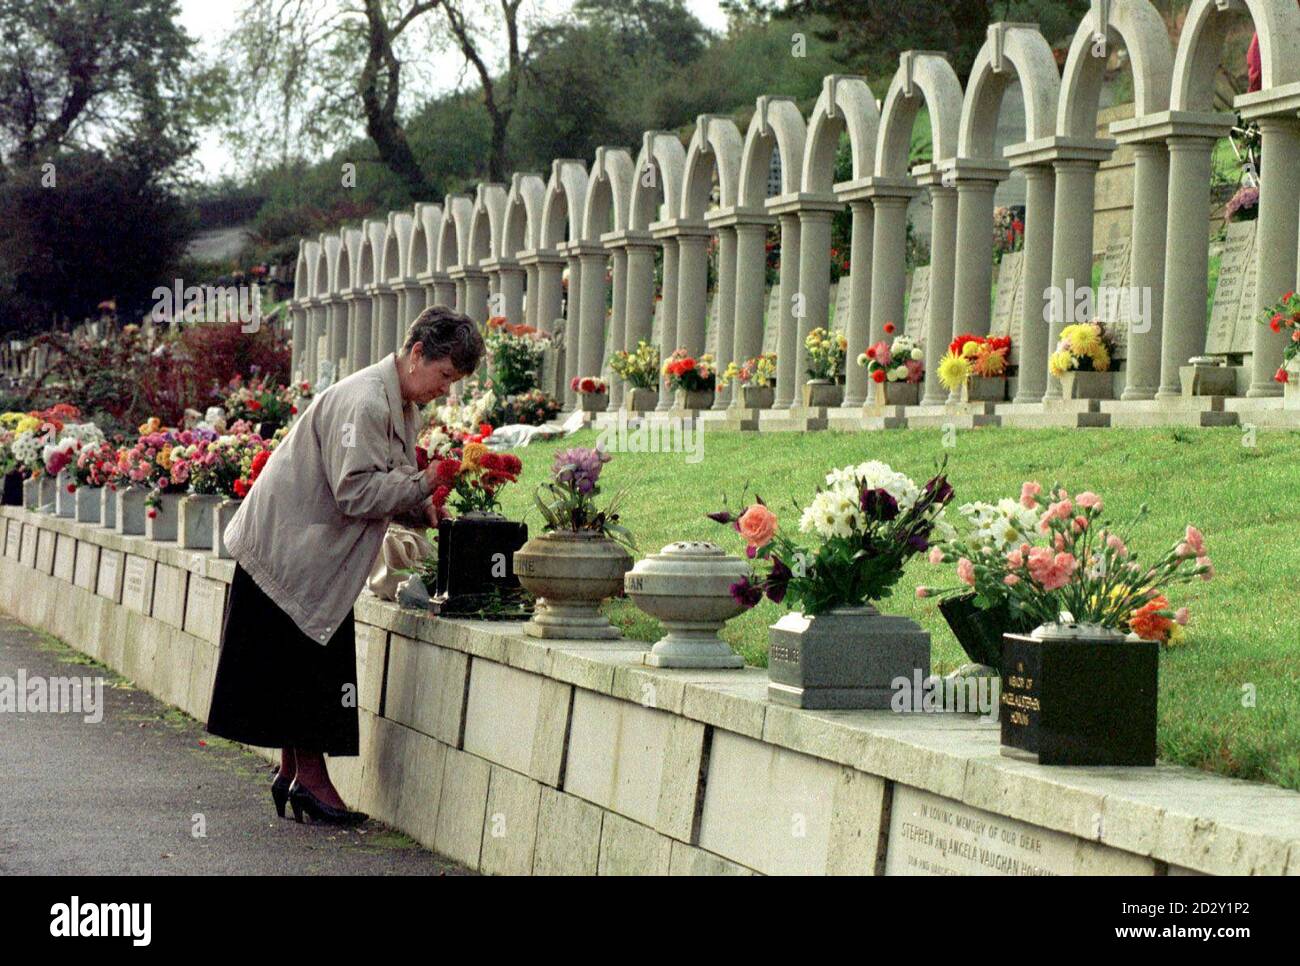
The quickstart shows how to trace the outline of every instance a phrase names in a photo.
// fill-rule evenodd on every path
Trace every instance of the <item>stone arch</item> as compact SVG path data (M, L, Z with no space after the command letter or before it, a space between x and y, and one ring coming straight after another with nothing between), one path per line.
M1218 0L1193 0L1184 22L1174 63L1170 107L1173 111L1208 112L1213 110L1214 82L1227 32L1244 13L1249 15L1259 35L1263 90L1286 85L1300 80L1300 9L1293 3L1275 0L1237 0L1229 4Z
M375 283L378 279L378 272L381 268L379 261L382 257L382 249L387 223L368 219L363 222L361 242L358 255L355 284L362 287Z
M390 281L400 280L406 276L407 253L410 243L413 224L413 218L409 212L389 212L381 266L381 278Z
M415 277L431 270L430 259L431 247L429 243L429 235L424 224L422 216L423 203L417 203L413 209L410 239L403 268L403 274L408 277Z
M634 168L628 210L628 230L646 231L651 223L659 220L660 204L664 206L670 217L680 209L680 193L686 153L676 135L662 131L648 131L643 134L643 143Z
M501 242L501 257L516 257L522 251L537 248L546 187L540 176L533 173L514 173L504 209Z
M744 147L744 141L735 123L728 116L707 114L698 116L695 129L685 154L681 195L680 217L689 221L701 221L708 208L712 191L713 175L716 170L719 192L719 208L733 208L738 202L741 159Z
M474 265L499 256L502 225L507 193L506 187L498 183L483 183L477 187L467 243L467 262Z
M581 239L592 244L599 244L601 235L609 231L621 231L627 228L628 212L633 174L633 161L626 149L600 146L597 150L586 188L585 204L581 221Z
M757 98L755 111L748 128L743 146L737 202L740 208L763 211L772 154L774 150L778 152L781 163L781 194L798 193L802 180L801 174L806 136L806 125L793 98L763 95Z
M295 268L294 281L294 299L301 299L315 293L314 277L315 267L315 260L310 258L308 254L308 246L312 243L305 239L300 239L298 257Z
M931 121L933 164L940 164L956 157L963 104L963 91L959 80L945 53L925 51L907 51L901 55L899 67L884 98L875 161L874 174L884 177L903 177L909 174L911 138L916 115L923 104L928 108Z
M446 272L450 268L463 263L468 229L468 225L473 203L467 195L447 195L444 203L436 250L436 271Z
M354 228L349 228L345 226L339 231L340 245L336 281L339 292L357 287L357 277L356 268L361 242L361 230Z
M338 235L322 233L319 240L323 253L323 264L325 268L326 276L325 291L332 295L337 295L342 289L338 278L341 244Z
M587 184L587 173L583 162L570 159L557 159L553 161L551 177L546 189L539 238L539 247L551 249L567 241L580 241L582 215L584 207Z
M1049 138L1053 135L1060 96L1060 79L1053 54L1047 42L1034 24L997 23L989 27L987 40L976 57L965 94L958 141L958 154L961 159L1002 160L995 155L995 138L999 111L1005 90L1013 80L1020 80L1025 106L1025 141L1031 142Z
M808 122L802 168L801 189L805 192L826 194L833 189L835 165L841 134L848 132L852 156L852 180L868 177L873 169L879 130L880 116L875 97L864 78L844 75L829 75L823 79L823 87Z
M308 242L308 254L312 261L311 278L311 294L317 296L328 296L332 291L327 252L323 244L324 236L319 240ZM314 257L311 255L314 248Z
M1122 44L1128 52L1134 85L1135 117L1143 117L1168 110L1173 70L1173 53L1164 21L1149 0L1110 0L1109 4L1094 3L1093 8L1079 25L1070 48L1064 71L1055 133L1063 137L1094 138L1107 57L1095 55L1098 42L1103 36L1107 45Z

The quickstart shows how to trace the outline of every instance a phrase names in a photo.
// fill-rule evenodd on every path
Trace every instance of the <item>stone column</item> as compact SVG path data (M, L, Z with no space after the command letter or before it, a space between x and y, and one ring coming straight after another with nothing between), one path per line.
M448 278L444 276L434 281L434 304L453 309L457 308L456 285Z
M842 408L859 408L867 402L871 387L866 369L857 365L857 358L871 345L871 327L874 269L873 258L876 227L874 206L869 198L855 198L850 203L852 218L849 278L840 282L850 286L848 320L845 333L847 341L845 397Z
M626 248L618 247L612 250L612 306L610 314L611 335L609 342L611 354L624 349L627 337L626 314L628 255ZM624 392L622 380L615 378L609 368L610 358L606 357L602 347L602 377L606 379L610 389L610 409L616 409L622 404Z
M534 262L526 265L524 269L525 275L525 283L524 322L536 328L543 328L539 320L538 305L539 301L538 284L539 275L538 264Z
M735 285L737 250L737 235L734 227L723 227L718 230L718 271L716 297L718 301L718 332L716 362L719 378L733 360L743 363L744 357L735 357ZM717 394L714 408L726 408L728 403L727 390Z
M582 264L577 254L567 253L568 278L566 298L566 349L564 374L564 400L566 409L576 408L578 402L577 395L570 387L573 377L580 375L582 322L581 309L582 283Z
M928 186L932 205L930 288L925 338L925 362L926 370L922 406L942 405L947 402L948 393L938 380L938 366L954 336L953 308L958 210L958 194L954 188L931 182Z
M1163 142L1134 143L1134 197L1142 200L1133 210L1131 257L1131 285L1139 292L1151 290L1151 318L1145 321L1146 331L1137 331L1139 324L1135 319L1128 334L1126 385L1121 397L1124 401L1154 399L1160 383L1163 297L1168 203L1169 155Z
M391 286L387 282L374 286L371 349L371 362L378 361L394 351L394 335L397 325L397 297Z
M797 367L799 337L796 319L793 314L794 301L799 289L801 236L799 217L791 212L779 215L781 240L781 255L779 280L780 294L777 383L773 409L788 409L800 398L803 370Z
M336 345L337 352L336 359L338 366L337 378L341 378L353 371L351 363L356 336L357 318L358 313L356 289L348 289L341 294L344 302L344 312L342 320L342 331L336 334L340 337L341 345Z
M654 248L650 245L629 243L626 249L627 265L627 274L625 304L625 332L623 347L628 351L634 351L640 341L650 341L652 332L654 303Z
M1208 253L1206 216L1210 200L1211 157L1216 142L1214 138L1194 135L1175 135L1168 139L1170 158L1167 234L1169 244L1166 258L1162 342L1161 380L1157 399L1181 397L1180 368L1204 350L1207 324L1208 272Z
M301 307L300 301L296 300L291 304L290 315L292 321L291 370L295 377L310 378L303 367L306 338L306 310Z
M351 328L348 348L349 372L356 372L370 364L370 346L372 315L372 300L364 294L359 293L354 304L355 312L355 319Z
M335 294L331 305L329 322L327 326L328 344L328 359L335 365L335 379L339 377L343 368L342 361L346 356L349 306L344 296Z
M488 307L489 285L487 276L475 270L466 273L464 281L464 289L465 307L461 310L473 321L479 325L485 324L488 317Z
M498 275L499 294L502 313L510 324L522 324L524 320L523 304L524 296L525 272L516 266L501 266Z
M733 356L738 362L758 356L762 352L766 262L765 246L768 224L764 221L738 221L735 226L736 238L734 309L734 333ZM740 387L733 383L730 398L733 402L741 398Z
M538 263L534 266L537 271L537 290L536 294L538 325L541 329L549 333L554 333L557 320L561 319L563 296L562 274L564 266L561 260ZM565 338L566 344L570 336L566 326Z
M424 310L427 306L427 298L429 291L425 286L412 282L406 287L406 296L405 313L399 320L397 331L399 345L404 341L406 330L409 326Z
M663 328L662 344L660 348L661 362L665 362L678 345L677 323L679 284L679 255L678 238L665 236L662 240L663 251L662 296ZM667 411L672 408L673 395L663 383L661 376L659 400L655 411Z
M958 197L957 236L954 294L954 336L960 331L980 335L987 335L991 322L992 253L994 196L997 181L959 177L956 184Z
M829 255L831 244L831 223L834 212L826 209L801 207L798 212L800 241L799 278L799 293L802 297L803 315L798 321L795 349L795 401L797 405L801 395L798 387L804 380L808 363L808 355L805 343L808 334L815 328L829 326Z
M1294 117L1269 116L1259 120L1262 137L1259 208L1256 245L1258 279L1255 309L1258 315L1295 288L1297 275L1298 220L1300 208L1300 130ZM1268 325L1256 324L1254 328L1250 386L1247 395L1254 398L1280 396L1284 390L1274 377L1282 362L1282 354L1288 339L1287 333L1274 333Z
M1056 234L1063 223L1056 216L1056 202L1061 188L1055 170L1047 165L1028 165L1023 168L1026 177L1027 211L1025 230L1023 287L1024 291L1020 344L1017 348L1019 371L1016 394L1013 401L1017 403L1040 403L1048 390L1048 357L1060 332L1045 319L1046 304L1043 294L1053 282L1052 277ZM1091 207L1088 216L1088 247L1091 248ZM1088 264L1091 273L1091 255L1089 251ZM1056 387L1059 399L1059 382Z
M605 339L606 273L607 256L603 249L591 250L591 246L583 245L579 254L581 291L579 305L581 310L579 359L576 376L600 376Z
M682 233L678 238L678 284L676 342L697 358L705 351L705 341L707 306L707 295L708 235Z
M468 314L467 307L466 278L462 275L454 279L454 308L459 312L463 314Z
M896 331L902 332L905 324L904 308L906 295L906 237L907 209L911 194L896 194L874 194L872 198L875 210L872 261L871 308L869 339L870 344L889 339L884 330L885 323L894 323Z
M1055 177L1055 214L1051 248L1051 283L1054 293L1047 349L1048 353L1054 350L1064 326L1076 322L1075 311L1080 293L1092 291L1092 252L1095 186L1098 163L1092 160L1065 158L1053 162ZM1043 396L1043 402L1062 399L1062 388L1059 380L1049 375ZM1036 365L1035 359L1021 352L1021 369ZM1027 262L1035 256L1027 235L1025 245ZM1096 306L1090 295L1090 304Z

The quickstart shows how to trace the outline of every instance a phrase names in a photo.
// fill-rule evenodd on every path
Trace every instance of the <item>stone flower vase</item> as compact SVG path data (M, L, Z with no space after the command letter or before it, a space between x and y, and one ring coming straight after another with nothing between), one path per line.
M57 486L56 480L47 473L43 473L39 479L39 507L43 512L54 513L55 509Z
M178 504L177 540L179 547L187 549L211 549L213 545L213 515L223 499L219 494L188 494Z
M1110 372L1097 372L1070 370L1060 377L1063 398L1071 400L1110 400L1114 398L1114 374Z
M694 390L676 389L675 394L675 408L684 411L696 411L712 409L715 396L714 390Z
M808 408L829 408L838 407L843 401L844 387L828 379L815 379L807 381L803 388L803 398L804 406Z
M625 394L623 408L630 413L642 413L654 411L658 404L659 394L657 390L641 388L629 388Z
M75 518L77 522L99 525L102 518L102 495L103 487L82 486L78 488L75 494Z
M608 393L579 393L580 408L583 412L592 413L604 412L608 408L609 397Z
M119 489L117 498L116 531L124 535L144 535L146 516L144 502L149 492L147 488L139 486L131 486L124 489Z
M1001 754L1046 765L1154 766L1156 758L1156 728L1159 643L1136 640L1119 631L1083 624L1046 624L1027 634L1004 634L1001 661L1002 681L1000 701Z
M156 505L148 508L145 514L145 536L148 540L160 542L173 542L177 540L179 529L179 513L180 503L185 493L161 493L158 498Z
M694 668L741 668L745 661L717 636L725 623L744 609L731 595L729 588L749 574L749 566L738 557L730 556L711 542L688 541L671 544L640 561L624 578L625 593L640 610L659 620L667 632L653 647L645 659L646 664L659 667Z
M41 481L37 478L28 478L22 481L22 504L24 508L31 510L36 510L40 507L41 489Z
M860 607L841 607L810 618L799 612L789 613L769 628L769 699L775 703L808 709L890 709L896 678L912 683L930 675L930 634L906 617L881 615L873 605Z
M99 526L110 529L116 529L118 494L117 489L113 484L100 489L100 500L101 504Z
M886 382L876 384L876 401L879 406L915 406L919 404L921 387L919 383L911 383L903 381Z
M1007 396L1007 380L1006 376L986 377L971 375L964 385L962 392L962 401L967 403L988 402L996 403L1005 401Z
M743 408L763 410L772 408L774 401L774 387L769 385L764 387L750 386L743 386L741 392Z
M530 637L572 639L617 639L621 634L599 611L602 600L618 593L623 587L624 576L632 565L631 556L622 546L602 534L591 532L556 531L532 538L512 556L514 571L522 586L537 597L534 617L524 624L523 631Z
M215 557L229 560L232 556L224 541L224 531L235 515L241 505L241 500L226 499L217 505L212 515L212 524L213 528L211 544Z
M55 502L55 508L56 516L64 518L75 518L76 512L76 485L70 474L65 470L59 473L56 481Z

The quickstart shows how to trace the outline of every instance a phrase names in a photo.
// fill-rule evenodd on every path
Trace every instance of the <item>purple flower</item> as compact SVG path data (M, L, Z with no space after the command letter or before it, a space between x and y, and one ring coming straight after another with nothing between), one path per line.
M725 510L706 514L707 517L715 522L722 524L728 524L733 522L734 518L733 514L728 511Z
M559 452L554 457L552 472L557 483L571 487L580 494L587 495L594 491L604 463L609 462L612 458L609 454L597 449L579 447Z
M746 609L752 609L761 601L763 594L763 587L754 584L746 577L739 581L729 586L730 594L737 604Z
M771 556L772 564L772 569L766 584L766 594L771 601L780 604L785 597L789 582L793 576L792 572L779 557Z
M883 488L865 489L861 492L860 501L861 509L869 518L884 521L891 521L898 516L899 510L897 500Z

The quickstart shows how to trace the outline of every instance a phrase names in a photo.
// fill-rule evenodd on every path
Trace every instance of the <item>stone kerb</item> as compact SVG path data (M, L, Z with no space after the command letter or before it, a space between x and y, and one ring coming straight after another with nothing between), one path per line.
M1050 769L1000 756L997 726L970 716L805 711L768 704L764 671L670 671L646 667L642 642L537 641L521 635L518 624L438 619L363 595L356 603L361 756L330 763L345 798L450 857L487 872L872 873L980 872L1300 874L1300 794L1164 764L1151 770ZM216 586L227 583L233 564L15 508L3 508L0 520L68 539L100 548L100 573L113 552L154 563L153 596L174 594L180 569L188 575L184 628L170 625L157 613L132 611L106 596L34 568L32 558L0 556L6 606L20 619L56 634L195 716L205 717L217 650L211 636ZM926 843L972 829L1005 833L1021 845L979 851L972 842L945 857ZM791 836L791 820L800 821L804 835Z

